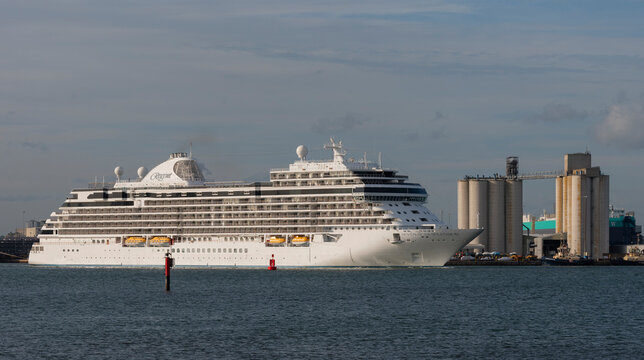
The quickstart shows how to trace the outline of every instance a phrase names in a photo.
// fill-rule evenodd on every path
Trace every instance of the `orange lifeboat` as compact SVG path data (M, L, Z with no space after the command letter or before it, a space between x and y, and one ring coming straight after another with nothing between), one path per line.
M145 246L147 240L143 237L135 236L130 236L124 240L124 246L135 247L141 247Z
M149 240L149 246L169 246L171 243L171 238L164 236L155 236Z
M271 236L268 241L267 241L269 245L277 245L285 243L286 239L284 237L276 236Z
M310 240L308 236L299 235L295 235L291 240L291 243L296 246L303 245L309 243Z

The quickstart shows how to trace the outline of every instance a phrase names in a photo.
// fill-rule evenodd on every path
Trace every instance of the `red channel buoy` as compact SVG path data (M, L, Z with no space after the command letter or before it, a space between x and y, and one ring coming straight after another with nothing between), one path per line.
M170 291L170 275L171 269L174 265L174 260L171 256L171 255L169 251L165 256L165 287L166 291Z
M277 269L275 263L274 254L272 254L272 256L269 262L268 270L275 270Z

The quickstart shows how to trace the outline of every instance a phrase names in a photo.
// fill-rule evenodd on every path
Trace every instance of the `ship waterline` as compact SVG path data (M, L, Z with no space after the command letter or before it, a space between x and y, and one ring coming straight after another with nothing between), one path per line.
M73 190L59 209L48 219L30 253L29 264L50 265L162 266L165 253L171 253L177 266L264 267L273 255L279 266L305 267L416 266L442 266L453 255L483 230L451 230L425 207L427 192L421 185L406 181L408 177L366 161L345 160L342 144L332 141L327 147L335 153L332 161L307 161L306 147L300 146L297 152L300 159L285 169L275 169L270 171L270 182L256 183L217 183L205 181L196 162L188 154L176 153L148 173L140 168L138 181L118 181L112 185ZM116 168L116 176L120 177L122 169Z

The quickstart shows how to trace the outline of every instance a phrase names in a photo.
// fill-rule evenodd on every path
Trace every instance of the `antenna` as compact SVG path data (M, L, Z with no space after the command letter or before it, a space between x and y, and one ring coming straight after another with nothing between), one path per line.
M368 153L364 152L364 165L365 169L369 168L367 166L367 154Z
M324 147L326 149L332 149L334 154L334 162L337 162L344 163L344 155L346 155L346 151L344 151L342 145L342 141L335 143L334 139L331 136L330 140L330 144L325 144Z
M378 154L378 163L379 169L382 169L382 154L380 151Z
M189 145L189 158L192 159L192 142L190 142Z

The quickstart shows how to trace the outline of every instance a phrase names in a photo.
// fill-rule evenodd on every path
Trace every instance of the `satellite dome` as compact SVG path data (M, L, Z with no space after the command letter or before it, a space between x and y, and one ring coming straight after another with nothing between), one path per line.
M114 172L118 180L120 180L120 178L123 174L123 168L122 168L119 166L117 166L114 170Z
M148 172L148 169L143 166L141 167L139 167L137 171L138 176L141 180Z
M300 160L305 160L308 153L308 151L307 147L303 145L299 145L296 150L296 153Z

